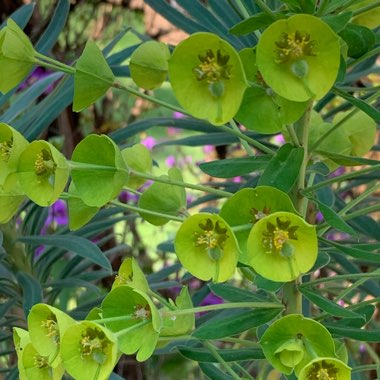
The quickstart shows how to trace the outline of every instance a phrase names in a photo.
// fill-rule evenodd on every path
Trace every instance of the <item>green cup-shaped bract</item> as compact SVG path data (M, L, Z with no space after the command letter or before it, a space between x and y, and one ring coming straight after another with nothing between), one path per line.
M130 169L140 172L145 173L151 173L152 169L152 163L153 163L151 151L142 144L137 144L126 148L121 151L123 158ZM127 182L126 186L133 189L137 189L145 183L147 179L136 176L134 173L131 173Z
M174 318L170 316L163 316L163 325L159 336L178 336L187 334L193 330L195 322L195 317L194 313L191 313L183 315L179 315ZM186 286L181 289L180 294L176 298L174 303L171 299L169 301L173 308L178 310L187 309L192 309L193 305L192 300L187 287Z
M33 345L40 355L44 357L48 357L50 363L54 366L60 362L59 353L61 340L64 333L68 327L75 323L73 319L60 310L52 306L44 304L35 304L32 308L28 316L28 322L30 338Z
M335 357L335 347L333 339L327 329L321 324L313 320L297 314L292 314L281 318L273 323L265 332L261 338L260 343L265 356L274 368L287 375L295 371L297 376L300 371L306 365L313 359L314 355Z
M55 202L61 194L65 187L69 176L69 167L64 156L51 144L42 140L36 140L29 144L20 155L18 163L17 174L21 189L33 202L43 207L48 206Z
M184 187L163 183L157 181L144 191L142 195L140 196L138 204L140 208L152 211L176 216L181 213L181 211L186 210L186 192ZM171 220L164 217L148 214L149 213L140 212L140 214L145 220L154 225L160 226L167 223ZM183 182L181 171L177 168L170 168L167 176L160 176L166 179Z
M249 235L247 245L247 263L258 273L263 277L270 280L280 282L291 281L295 279L301 274L305 273L311 269L317 258L318 249L317 238L315 227L309 224L303 219L297 215L287 212L276 212L259 220L252 229Z
M74 88L73 111L79 112L93 103L99 98L103 96L106 92L114 83L114 75L102 53L94 41L89 40L84 49L75 66L76 70L74 76Z
M39 354L36 348L32 343L28 343L24 348L24 351L22 357L22 365L24 369L23 373L24 377L20 375L20 380L58 380L62 379L65 369L61 363L53 367L49 362L48 357L42 356Z
M339 38L331 28L319 18L305 14L298 14L286 19L282 19L274 22L266 29L260 38L257 47L257 65L266 83L277 93L284 98L294 101L302 102L313 98L320 99L328 92L335 82L338 73L340 62L340 45Z
M143 272L139 266L137 260L133 258L126 258L121 265L119 269L118 273L112 286L112 290L113 289L122 285L129 285L130 287L138 289L144 292L149 292L149 286L147 281Z
M247 128L263 134L268 134L280 132L284 125L293 123L300 118L306 109L308 102L296 102L285 99L274 92L264 81L256 64L256 54L254 49L248 48L239 52L246 74L247 78L253 85L247 89L244 95L242 103L235 118Z
M97 213L101 207L89 206L83 202L79 195L77 190L76 190L74 182L71 182L69 187L67 205L68 205L69 225L70 230L76 230L80 228L90 221Z
M35 63L35 51L29 39L19 26L13 20L8 18L6 27L0 31L0 91L3 93L7 93L23 80L26 77L33 67Z
M22 380L27 379L24 366L23 365L23 356L25 351L24 350L27 344L31 343L30 342L29 332L26 330L17 327L13 327L13 339L14 345L16 352L18 361L17 362L20 380Z
M135 50L131 56L129 67L131 76L135 83L139 86L147 90L151 90L160 87L167 77L168 69L168 61L170 57L170 52L168 47L164 42L148 41L143 43Z
M72 157L72 161L80 164L72 169L72 178L79 195L85 204L92 207L101 207L118 195L128 179L128 171L119 148L108 136L91 134L81 141L74 150Z
M156 307L152 301L144 292L126 285L122 285L115 288L107 295L102 304L103 318L121 317L126 316L125 320L105 322L106 326L112 331L117 333L119 350L126 354L132 354L138 352L136 357L138 361L145 361L152 355L157 343L158 338L162 323L161 318Z
M376 122L372 118L362 111L359 111L347 120L342 122L338 129L342 131L342 132L351 143L351 148L350 155L355 156L361 156L368 152L375 143L376 137ZM348 112L339 113L334 117L333 124L335 125L348 115L351 111L346 111Z
M259 220L272 213L280 211L285 211L293 213L297 213L289 196L280 190L269 186L259 186L255 188L248 188L240 190L231 197L226 200L221 209L219 215L232 227L252 223L252 226ZM241 252L239 258L240 263L248 264L247 241L251 229L248 228L243 230L234 232L239 244Z
M239 109L243 95L247 87L244 71L238 54L231 45L216 35L211 33L200 32L192 35L177 45L169 62L169 73L170 81L176 97L181 106L195 117L207 120L216 125L224 124L233 118Z
M0 188L0 223L6 223L11 220L11 219L17 212L19 207L25 199L25 196L20 194L16 192L5 192Z
M351 368L349 367L343 362L335 358L327 357L318 357L309 362L300 372L298 378L300 380L328 379L339 380L351 380Z
M61 346L61 355L64 367L69 374L76 380L86 380L90 379L107 380L118 360L118 349L116 337L106 328L96 323L89 321L82 321L68 327L62 339Z
M207 213L201 213L189 217L183 222L176 235L174 243L177 256L184 268L197 278L206 281L211 279L215 282L223 282L232 277L235 271L240 250L235 235L227 223L219 215Z
M16 171L19 158L24 149L28 146L29 142L16 130L12 127L4 123L0 123L0 185L3 185L6 179L9 174Z

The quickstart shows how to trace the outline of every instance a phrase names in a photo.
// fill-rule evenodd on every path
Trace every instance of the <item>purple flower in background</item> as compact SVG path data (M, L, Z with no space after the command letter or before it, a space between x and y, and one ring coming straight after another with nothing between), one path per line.
M279 134L274 137L274 142L278 144L279 145L283 145L285 142L284 136L281 134Z
M203 152L206 154L211 154L214 150L214 146L212 145L207 145L203 146Z
M176 158L172 155L169 155L166 159L165 161L167 166L171 168L175 166L176 162Z
M185 115L179 112L175 111L173 114L173 118L177 119L181 119L185 117Z
M316 222L318 223L322 223L324 220L324 218L321 212L319 212L321 211L317 212L316 217Z
M141 139L141 144L145 145L149 150L152 150L156 143L156 140L151 136L147 136L147 137L142 140Z
M345 173L345 167L340 167L338 168L334 171L329 174L329 178L331 178L339 176Z
M224 303L223 299L210 292L202 301L199 306L203 306L220 304Z
M132 203L136 203L138 200L139 196L136 194L130 193L126 191L122 191L119 195L118 198L121 203L126 203L124 204Z
M46 71L44 68L40 67L36 67L24 82L22 82L19 88L20 91L25 89L29 87L34 84L34 83L51 75L51 73ZM51 83L45 90L43 94L47 95L48 94L53 90L53 86Z

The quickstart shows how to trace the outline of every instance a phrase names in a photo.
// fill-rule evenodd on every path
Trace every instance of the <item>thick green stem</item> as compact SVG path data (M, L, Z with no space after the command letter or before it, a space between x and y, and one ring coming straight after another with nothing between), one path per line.
M299 284L297 279L294 281L288 282L284 284L283 289L283 302L285 306L286 310L286 314L302 314L302 295L298 289Z
M134 325L127 328L114 333L117 336L115 337L119 337L128 333L132 331L150 323L151 323L151 320L147 320L145 321L144 321Z
M268 6L264 1L260 0L255 0L255 2L260 8L260 9L268 15L274 20L276 20L277 19L275 14Z
M231 375L233 379L237 380L241 380L240 376L233 370L230 366L220 355L212 344L207 341L203 341L204 346L208 349L215 358L227 372Z
M250 17L250 15L244 5L241 0L235 0L235 3L242 14L242 16L246 19Z

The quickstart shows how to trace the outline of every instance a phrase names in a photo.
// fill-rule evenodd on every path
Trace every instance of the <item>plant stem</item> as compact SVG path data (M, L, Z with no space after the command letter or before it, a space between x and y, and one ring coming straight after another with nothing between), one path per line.
M73 75L75 71L73 68L74 72L72 70L68 70L68 69L62 67L58 67L56 66L43 61L37 60L36 63L37 65L45 67L50 69L54 71L64 72L64 73L68 74Z
M270 149L270 148L259 142L247 136L239 130L237 131L224 125L220 126L217 127L217 128L236 136L241 139L246 141L251 145L255 147L264 153L266 153L272 155L274 154L274 151Z
M298 289L299 284L299 280L295 280L295 281L288 282L284 284L283 289L283 303L285 304L286 308L286 314L302 314L302 295L301 293Z
M323 278L311 281L307 283L299 285L302 287L308 287L313 286L324 283L337 281L338 282L339 282L343 280L367 278L368 279L380 277L380 270L375 270L375 271L368 273L358 273L350 274L338 275L330 277Z
M232 225L231 230L234 232L244 231L252 229L253 225L252 223L248 223L243 225L233 226Z
M241 0L235 0L235 2L238 8L242 14L245 19L250 18L250 15L244 5Z
M151 102L162 106L173 111L178 112L191 117L192 115L183 109L181 108L166 102L144 93L138 90L131 87L122 85L121 83L115 82L112 86L117 89L127 92L138 97L142 98Z
M368 11L373 9L379 6L380 6L380 0L377 0L371 4L358 9L354 11L353 12L353 16L357 16Z
M294 145L298 147L302 146L301 145L299 141L298 137L295 132L293 124L289 125L286 125L286 128L289 134L293 144Z
M166 214L159 212L152 211L147 209L143 209L132 205L123 203L118 201L112 201L108 203L118 207L119 207L139 213L143 213L155 216L182 223L185 219L180 217L168 214Z
M380 47L378 47L366 53L360 57L355 60L353 60L347 64L347 68L349 68L363 61L372 56L377 55L380 53ZM361 88L360 90L362 90Z
M125 329L120 330L120 331L114 333L115 336L116 334L116 337L119 337L125 334L129 333L129 332L141 327L150 323L151 323L151 320L148 320L144 321L129 327Z
M379 370L379 364L371 364L367 365L357 366L352 368L352 372L359 372L375 370Z
M380 169L380 164L376 164L366 168L360 169L356 171L344 174L343 175L327 179L305 189L300 192L303 194L307 194L314 191L319 189L336 182L340 182L359 176L363 174L366 174Z
M237 302L233 303L229 303L203 306L186 309L172 311L166 310L161 312L163 316L174 316L191 314L201 312L221 310L225 309L244 308L283 308L283 305L278 303L262 302Z
M232 377L233 379L237 380L241 380L240 376L233 370L230 366L220 355L212 344L207 341L202 341L203 345L208 349L215 358L224 368Z
M146 173L139 172L131 169L130 172L142 178L153 180L159 182L173 185L177 186L210 193L217 195L221 197L231 197L233 194L229 192L200 185L192 184L184 182L174 180L169 178L159 177Z
M176 310L176 307L174 306L163 297L159 294L151 290L148 290L148 294L152 297L153 297L158 300L161 304L166 306L167 307L171 310Z
M253 150L246 140L244 140L240 138L240 142L246 151L249 156L254 156L254 154ZM230 122L230 124L232 128L234 131L239 133L240 131L240 130L235 121L233 120L235 119L231 119Z
M103 318L92 320L90 321L92 322L102 324L109 322L128 321L136 318L132 315L122 315L124 316L111 317L107 318Z

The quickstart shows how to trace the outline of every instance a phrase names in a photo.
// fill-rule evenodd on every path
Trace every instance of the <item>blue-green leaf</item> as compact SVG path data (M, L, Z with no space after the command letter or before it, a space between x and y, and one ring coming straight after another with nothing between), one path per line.
M38 281L29 274L24 272L19 272L17 275L17 280L21 287L23 294L23 307L26 318L27 317L31 308L35 304L42 302L42 290L41 286Z

